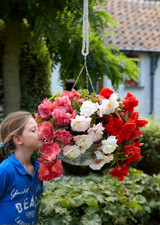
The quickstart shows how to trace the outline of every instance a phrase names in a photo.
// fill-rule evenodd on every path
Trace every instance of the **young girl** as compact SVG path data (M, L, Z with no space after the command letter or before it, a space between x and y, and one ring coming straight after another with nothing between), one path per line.
M39 165L37 161L32 157L33 152L37 149L43 147L43 141L38 134L37 124L31 114L27 112L23 112L19 111L10 114L5 118L1 124L0 132L1 134L1 144L0 142L1 149L1 160L4 150L13 150L13 153L0 164L0 224L24 224L33 225L37 224L38 210L40 194L42 193L42 181L39 180L38 175L38 171Z

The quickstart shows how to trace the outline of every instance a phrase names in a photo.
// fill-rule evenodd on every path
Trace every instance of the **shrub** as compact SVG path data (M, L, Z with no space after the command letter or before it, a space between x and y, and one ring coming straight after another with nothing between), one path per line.
M69 176L63 176L56 181L45 184L45 191L42 196L40 204L39 220L39 224L51 225L125 225L131 225L135 224L144 225L148 225L151 220L160 221L160 176L156 176L152 177L134 169L130 169L129 178L125 178L125 180L121 182L107 174L102 176L93 173L88 176L81 177Z
M20 70L21 92L21 108L24 110L31 111L29 112L34 113L38 111L38 105L41 103L42 99L51 97L51 64L50 55L48 50L44 42L43 41L39 42L39 46L34 47L34 46L31 39L29 43L27 43L23 44L21 51Z
M142 157L140 161L141 162L134 163L133 166L138 169L142 170L146 173L151 175L160 173L160 123L156 121L156 119L152 116L148 119L149 123L146 126L142 128L143 133L143 137L140 138L142 143L144 143L145 144L141 147L141 151Z

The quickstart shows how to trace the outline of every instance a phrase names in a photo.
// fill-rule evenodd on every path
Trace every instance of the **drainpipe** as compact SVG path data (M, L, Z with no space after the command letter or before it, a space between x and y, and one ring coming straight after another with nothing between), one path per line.
M159 55L153 54L151 56L151 60L150 73L151 77L150 88L150 94L151 92L150 97L150 113L151 115L154 111L154 78L156 67L157 69Z

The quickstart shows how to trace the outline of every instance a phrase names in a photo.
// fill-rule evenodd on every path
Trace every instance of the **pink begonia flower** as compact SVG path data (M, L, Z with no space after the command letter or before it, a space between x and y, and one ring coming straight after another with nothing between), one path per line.
M58 130L55 135L55 137L57 140L66 144L69 144L71 140L73 137L70 133L69 131L63 130Z
M76 115L76 110L74 110L72 114L71 119L75 119Z
M44 99L42 103L38 106L38 110L42 119L47 120L51 115L52 110L53 112L53 104L49 101L46 99Z
M61 150L59 147L60 146L56 143L52 143L54 142L52 141L48 142L42 142L44 143L43 147L39 149L40 153L42 154L44 158L50 161L55 159L57 155L58 156L60 154Z
M83 103L85 100L82 98L78 99L79 104L80 103Z
M53 178L56 178L61 176L63 172L63 168L61 159L58 159L56 163L51 167L51 170Z
M58 126L64 126L69 124L71 120L72 116L73 115L69 113L65 113L61 110L59 110L58 108L54 110L52 114L53 119L56 121Z
M42 118L41 117L39 114L35 114L34 117L35 117L35 121L37 121Z
M38 124L38 132L39 136L48 141L52 139L54 135L55 131L54 133L54 127L52 123L50 122L44 121L46 122L44 122L40 124Z
M74 97L74 94L72 92L68 91L64 91L61 95L60 97L67 96L68 96L70 101L72 102Z
M92 125L94 126L92 127L88 130L88 134L91 135L93 142L100 141L98 140L102 139L103 135L103 132L105 128L103 127L102 123L97 123L99 124L94 125L96 124Z
M83 151L85 149L91 148L89 147L93 144L92 137L88 135L76 135L78 136L74 136L73 138L75 142L76 145L80 147L82 147Z
M69 158L77 158L81 153L81 151L79 147L75 145L67 145L63 147L63 154Z
M55 103L54 101L53 105L55 109L60 107L65 109L66 111L67 112L72 113L73 110L72 109L71 102L68 96L62 96L64 97L59 97L55 98Z
M72 92L75 98L76 97L77 99L81 99L80 98L82 94L78 93L75 89L72 89Z
M101 160L94 160L96 161L91 160L89 166L91 169L95 170L99 170L105 165L105 161Z
M108 163L112 161L113 161L114 157L114 156L115 155L111 154L106 155L100 151L96 151L95 154L97 159L100 160L105 161L103 162Z

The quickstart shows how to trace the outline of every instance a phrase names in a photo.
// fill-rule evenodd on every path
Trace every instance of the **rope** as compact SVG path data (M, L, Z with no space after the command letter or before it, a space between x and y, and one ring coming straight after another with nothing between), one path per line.
M89 33L88 35L89 26L88 11L88 0L84 0L83 13L83 40L82 47L82 51L81 51L83 56L86 57L89 53Z
M78 80L84 69L86 70L86 81L87 91L88 89L88 79L90 83L93 91L94 92L96 93L91 79L88 71L87 64L87 56L89 53L89 28L88 11L88 0L84 0L83 11L83 25L82 30L83 28L83 37L82 48L81 52L84 57L84 64L72 88L73 90L76 85Z

